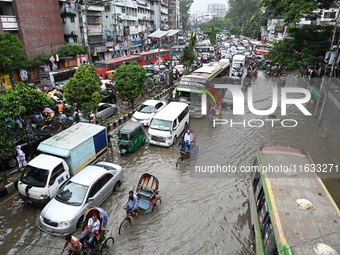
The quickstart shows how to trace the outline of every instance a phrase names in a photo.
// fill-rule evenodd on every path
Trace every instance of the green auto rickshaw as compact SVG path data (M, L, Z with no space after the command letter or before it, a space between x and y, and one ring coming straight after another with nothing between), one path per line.
M135 121L129 121L119 130L118 135L118 141L119 149L122 155L124 155L128 152L132 152L134 151L144 143L147 139L147 137L143 127L143 123Z

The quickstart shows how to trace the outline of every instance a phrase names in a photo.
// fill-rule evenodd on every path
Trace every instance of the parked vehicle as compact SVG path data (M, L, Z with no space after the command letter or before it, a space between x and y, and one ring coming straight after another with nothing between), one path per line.
M177 139L181 134L184 129L187 129L189 122L189 105L185 103L177 102L170 102L162 111L158 112L152 120L149 127L148 133L149 143L156 145L170 147Z
M81 122L100 123L105 119L106 119L114 115L117 115L118 111L117 107L115 104L105 103L99 103L98 105L98 109L95 115L93 112L89 117L89 118L85 116L81 113L79 113L79 115Z
M81 223L84 219L83 215L88 208L100 206L111 194L114 191L119 189L123 181L123 171L121 166L112 163L104 162L99 162L95 164L87 166L80 172L69 179L57 193L53 199L45 206L39 216L38 223L40 229L50 234L58 236L63 236L75 232L77 228L81 228Z
M25 202L40 206L46 205L53 197L61 186L72 176L85 167L85 166L95 162L107 152L107 135L106 128L98 125L86 123L78 123L40 143L37 150L43 152L28 163L20 176L18 184L19 195Z
M118 132L118 143L120 152L124 155L128 152L132 152L136 150L138 148L146 141L147 137L143 128L143 124L140 122L132 121L128 121Z
M40 142L41 142L52 136L49 134L45 134L43 135L36 135L33 137L27 138L23 138L19 140L15 143L15 146L13 149L13 154L7 159L2 162L2 165L0 162L0 169L3 170L16 167L18 164L18 162L16 158L16 149L14 148L19 145L21 146L21 150L25 153L26 157L26 159L35 155L39 154L37 148Z
M154 115L165 107L167 103L163 101L155 100L147 100L137 108L136 112L134 113L132 117L132 121L138 121L144 124L144 126L148 126L149 125L151 120L154 116Z

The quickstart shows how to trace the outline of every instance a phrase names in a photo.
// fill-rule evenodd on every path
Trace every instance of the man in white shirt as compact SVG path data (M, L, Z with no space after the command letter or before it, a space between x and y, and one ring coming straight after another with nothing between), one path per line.
M83 246L84 244L84 242L87 237L89 238L87 242L87 245L88 243L90 249L94 249L94 242L95 238L98 233L100 226L100 221L98 220L98 216L97 214L93 214L91 218L88 221L88 227L87 225L88 230L83 234L81 236L79 240L82 244Z

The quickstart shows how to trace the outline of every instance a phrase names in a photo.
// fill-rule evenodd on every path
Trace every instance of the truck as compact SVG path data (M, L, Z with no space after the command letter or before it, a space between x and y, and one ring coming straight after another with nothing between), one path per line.
M94 124L80 122L57 134L41 142L37 148L41 153L27 164L20 176L18 183L19 196L27 203L37 206L44 206L50 201L62 185L70 178L86 166L99 160L102 156L106 154L108 147L107 132L105 127Z
M246 59L245 55L239 54L235 54L232 59L232 64L230 72L230 76L236 75L235 74L236 70L239 69L243 70L243 69L245 66L245 57Z

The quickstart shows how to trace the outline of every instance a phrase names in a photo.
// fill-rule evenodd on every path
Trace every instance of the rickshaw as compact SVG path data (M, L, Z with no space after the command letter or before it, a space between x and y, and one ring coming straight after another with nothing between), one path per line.
M143 123L136 121L128 121L118 132L118 141L119 149L122 155L124 155L128 152L132 152L139 148L142 144L146 141L147 137L143 128Z
M106 211L102 208L98 207L90 207L85 211L84 215L84 219L82 222L82 230L83 228L82 234L86 232L88 229L88 221L92 216L95 212L98 216L99 215L98 219L100 222L100 228L94 242L95 242L93 251L92 252L88 252L83 246L83 254L87 255L88 254L98 254L100 251L100 254L113 254L113 250L114 238L110 236L106 238L106 234L110 231L106 229L108 218ZM88 240L85 240L85 244L86 242Z
M129 216L124 218L124 219L120 225L119 230L120 235L124 230L130 226L132 221L131 218L139 217L140 212L146 212L150 211L154 212L157 207L161 204L161 197L158 190L159 184L158 179L154 176L148 173L144 173L140 178L136 188L136 194L138 198L138 211L132 211Z
M176 162L176 167L178 167L181 162L182 164L183 160L183 159L188 158L191 156L189 155L194 155L198 153L199 146L196 143L196 133L193 129L188 129L184 131L182 135L184 137L188 130L190 130L191 136L192 134L192 138L191 142L189 142L187 146L187 150L185 151L179 151L180 155Z

